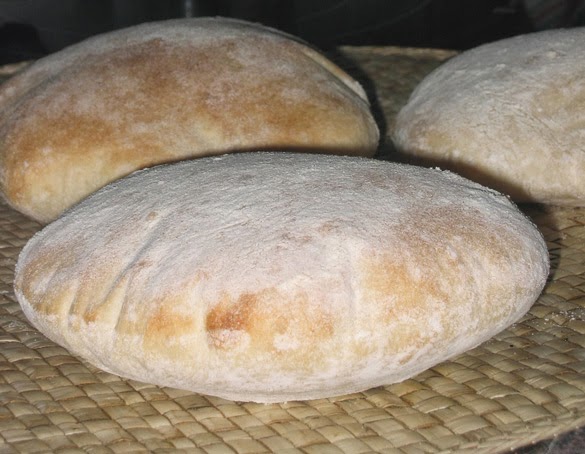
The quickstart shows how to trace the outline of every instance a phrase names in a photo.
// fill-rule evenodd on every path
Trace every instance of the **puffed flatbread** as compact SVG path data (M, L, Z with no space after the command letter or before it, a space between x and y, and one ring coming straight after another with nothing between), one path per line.
M50 222L69 207L100 187L135 170L161 163L233 151L262 150L312 151L367 156L375 154L379 135L366 95L359 84L325 57L297 39L261 25L223 18L175 19L137 26L94 37L40 60L0 87L0 191L12 207L39 221Z
M125 377L241 401L273 402L334 396L400 381L480 344L523 316L540 294L548 274L548 253L540 232L506 197L451 173L354 157L280 153L246 153L188 161L144 170L104 187L36 235L24 248L16 267L15 290L26 317L51 339L103 369Z
M445 63L422 81L398 115L391 135L399 152L415 158L415 162L450 169L471 179L510 195L516 202L534 202L557 205L585 206L585 27L571 29L545 31L502 40L467 51Z

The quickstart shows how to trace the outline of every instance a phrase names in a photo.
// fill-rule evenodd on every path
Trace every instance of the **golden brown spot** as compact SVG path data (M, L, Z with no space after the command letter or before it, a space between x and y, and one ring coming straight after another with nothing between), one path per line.
M284 295L273 289L266 289L257 293L244 293L236 299L231 299L226 296L213 306L207 314L205 325L211 345L220 349L226 349L233 346L232 339L225 333L239 333L238 335L248 335L251 346L259 350L277 352L279 348L277 344L279 336L285 336L295 345L298 350L309 347L314 343L319 343L333 336L334 332L334 322L333 317L317 304L313 304L305 294L292 296Z
M82 314L82 318L86 324L94 323L98 318L100 314L99 306L95 305L91 307L86 309L86 311Z
M192 317L174 311L162 302L149 318L146 325L146 332L149 338L160 340L160 342L185 335L192 334L195 330L195 323Z
M255 295L247 293L240 296L236 303L228 300L223 300L212 309L208 314L206 320L206 327L208 331L231 330L243 330L248 331L250 327L250 317L255 310L258 302Z

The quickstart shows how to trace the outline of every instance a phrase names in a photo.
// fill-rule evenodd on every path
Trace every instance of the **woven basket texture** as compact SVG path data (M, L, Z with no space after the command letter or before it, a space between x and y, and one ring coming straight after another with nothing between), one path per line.
M16 301L12 287L15 263L22 247L41 226L0 203L0 453L125 453L129 452L258 453L272 452L295 453L500 453L548 438L585 425L585 209L535 206L521 206L546 236L552 263L551 276L545 290L528 314L520 321L481 346L403 382L337 398L267 405L235 402L123 379L99 370L50 341L29 325ZM419 79L453 53L389 48L344 48L342 57L356 69L378 100L379 114L389 123ZM0 69L0 78L9 76L17 67Z

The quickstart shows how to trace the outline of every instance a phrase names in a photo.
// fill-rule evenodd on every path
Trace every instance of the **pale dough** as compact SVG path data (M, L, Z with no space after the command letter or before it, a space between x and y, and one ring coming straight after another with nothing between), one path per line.
M548 275L548 253L540 232L506 197L448 172L389 163L365 158L283 153L245 153L187 161L140 171L93 194L35 236L24 248L16 267L15 292L28 319L46 336L101 368L124 377L244 401L270 402L328 397L401 381L483 342L523 316L538 297Z
M585 206L585 27L535 33L494 42L465 52L447 62L425 78L415 90L407 104L399 113L392 132L394 143L399 151L415 158L415 162L451 169L473 180L507 193L516 201L575 206Z
M42 223L51 221L69 207L100 187L137 169L183 159L234 151L261 150L315 151L319 152L371 156L376 152L379 134L367 97L359 84L324 56L295 38L266 27L241 21L218 18L199 18L150 23L94 37L38 61L0 87L0 191L11 206Z

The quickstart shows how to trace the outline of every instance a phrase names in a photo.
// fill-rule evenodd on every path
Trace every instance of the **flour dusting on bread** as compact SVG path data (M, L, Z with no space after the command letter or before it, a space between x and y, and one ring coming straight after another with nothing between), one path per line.
M53 220L67 208L107 183L141 168L185 159L237 151L270 149L372 156L377 149L379 134L367 97L359 84L327 58L293 37L261 25L221 18L175 19L136 26L91 38L40 60L0 86L0 189L10 206L42 222Z
M360 158L284 153L246 153L214 158L206 158L143 170L101 189L35 236L22 252L17 266L15 289L27 317L46 335L102 368L126 377L235 399L265 402L324 397L357 391L402 380L481 343L521 317L538 297L548 273L547 249L537 228L504 196L450 173Z

